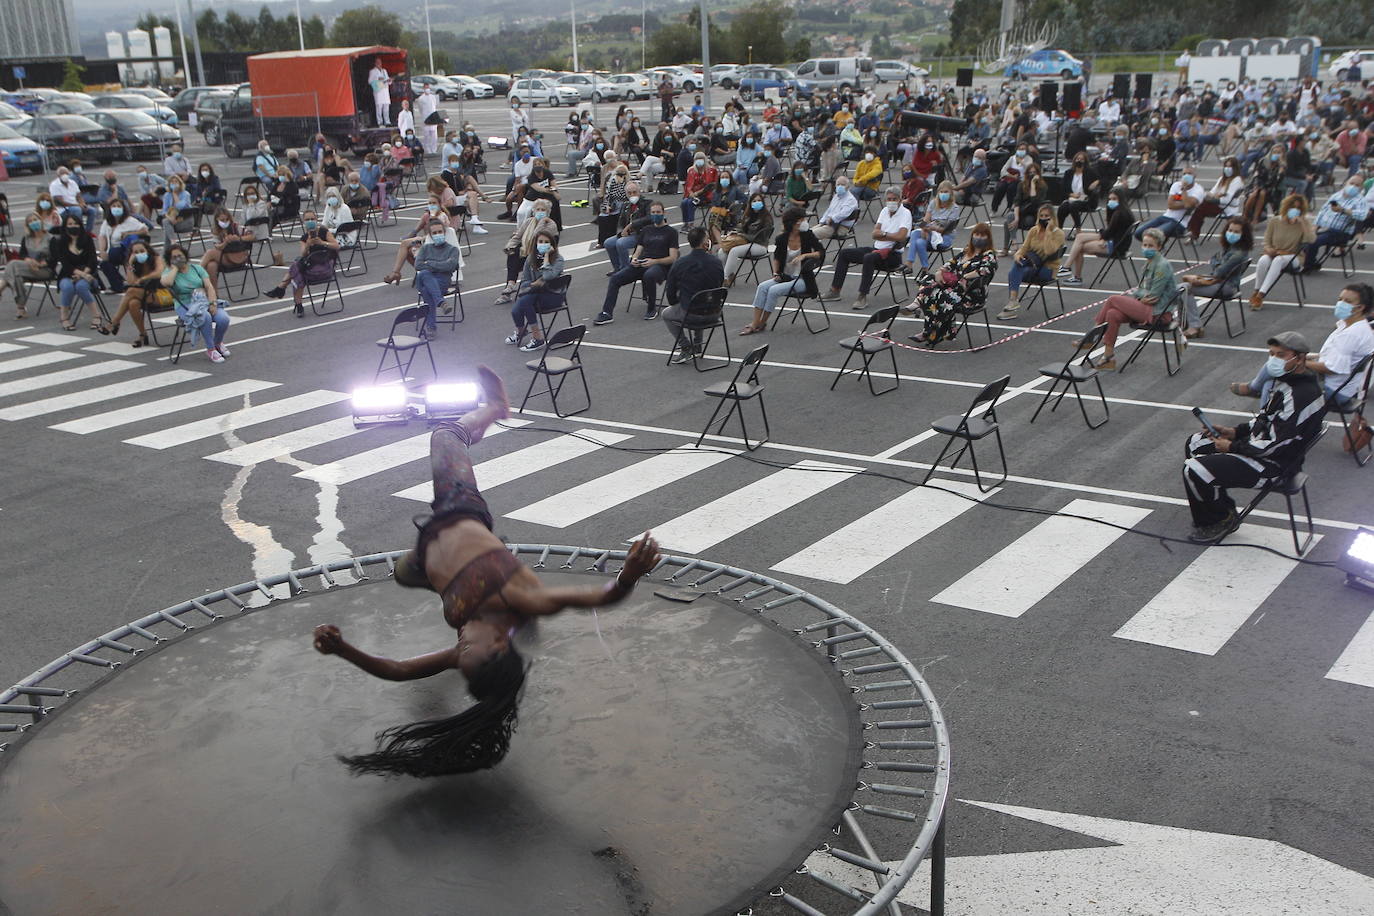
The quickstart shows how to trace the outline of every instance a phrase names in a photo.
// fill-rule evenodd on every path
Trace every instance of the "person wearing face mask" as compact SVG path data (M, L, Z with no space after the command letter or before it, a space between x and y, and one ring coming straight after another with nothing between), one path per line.
M1008 257L1011 253L1012 241L1017 230L1028 231L1035 226L1038 212L1047 201L1049 193L1048 184L1042 176L1040 166L1031 160L1025 166L1022 178L1015 187L1011 206L1004 218L1004 242L1002 257Z
M320 213L321 224L332 232L337 233L339 225L352 221L352 215L349 209L345 206L339 188L330 188L326 193L324 200L324 205Z
M905 314L919 313L925 318L922 332L908 338L931 346L958 336L957 318L960 313L981 308L986 300L988 286L997 272L998 260L991 227L986 223L978 223L972 230L968 245L933 275L928 275L920 285L912 303L901 308Z
M210 218L210 232L215 244L208 246L200 261L212 282L218 289L219 275L222 267L238 268L246 265L251 256L251 246L233 245L237 242L253 242L254 236L253 231L242 229L234 220L231 213L225 207L219 207Z
M1279 208L1279 215L1267 221L1261 255L1255 266L1255 286L1249 301L1252 310L1261 310L1266 296L1294 260L1300 256L1304 246L1313 243L1316 238L1316 231L1307 216L1307 201L1301 194L1293 193L1283 199Z
M123 293L124 283L121 269L126 262L128 247L134 240L146 236L147 227L135 217L124 201L116 199L103 207L103 218L96 237L96 244L100 270L105 276L113 293Z
M746 189L735 184L727 168L720 168L718 172L718 193L708 212L706 228L711 246L718 245L727 231L740 224L745 217L750 197Z
M911 168L929 184L937 173L946 167L945 155L940 151L934 135L929 133L922 136L911 158Z
M524 145L518 148L516 157L512 164L512 175L507 179L505 196L506 212L497 216L499 220L515 221L516 217L514 209L517 204L524 199L524 185L534 168L535 161L528 145Z
M854 178L851 186L853 194L860 200L864 201L876 199L880 193L880 186L884 171L883 166L874 147L865 147L861 155L861 159L855 168Z
M546 201L550 204L549 215L561 233L563 226L560 200L561 196L553 173L544 159L535 157L533 166L523 186L523 201L517 209L516 218L517 224L524 222L529 216L536 201Z
M124 188L119 182L116 174L113 169L107 169L102 176L102 184L97 193L97 203L103 207L109 205L111 201L120 200L131 214L138 215L131 203L128 195Z
M416 102L416 112L420 125L422 145L425 154L431 155L437 152L439 147L438 138L439 125L444 122L438 112L439 100L431 84L425 84Z
M1194 166L1188 166L1184 170L1179 180L1173 183L1167 195L1163 213L1143 223L1135 233L1137 240L1142 239L1145 231L1154 228L1160 229L1167 237L1174 238L1183 236L1187 230L1187 221L1195 209L1202 204L1205 198L1205 193L1197 181Z
M138 215L150 222L159 209L161 198L166 188L166 181L161 176L151 172L143 165L139 165L136 172L138 201L137 207Z
M1374 351L1374 332L1369 323L1374 310L1374 289L1363 283L1353 283L1344 287L1339 294L1334 308L1335 328L1327 337L1316 358L1308 356L1305 366L1320 378L1324 395L1329 403L1336 406L1346 405L1358 392L1362 378L1354 371L1359 362ZM1228 389L1234 395L1268 401L1275 381L1282 376L1276 361L1271 358L1262 365L1253 380L1248 383L1232 383Z
M1226 490L1233 487L1252 488L1297 470L1308 445L1322 430L1327 404L1316 375L1307 368L1308 345L1305 338L1295 331L1283 331L1268 339L1271 389L1254 418L1235 427L1214 426L1215 432L1201 431L1189 437L1183 471L1185 489L1195 528L1189 539L1201 543L1214 542L1234 528L1237 520L1236 506Z
M202 339L205 345L208 359L215 363L223 362L230 354L224 340L229 324L229 317L223 300L218 300L215 287L204 268L191 260L185 247L180 242L172 242L166 248L166 266L159 279L161 286L171 292L176 313L183 323L188 340Z
M159 213L159 222L162 226L164 233L179 232L189 232L193 227L193 217L191 196L184 186L180 178L173 177L168 183L166 192L163 196Z
M1283 191L1294 192L1301 194L1310 201L1313 195L1316 174L1306 136L1299 131L1294 137L1285 155L1284 166Z
M998 213L1004 206L1008 208L1014 205L1018 183L1022 180L1027 167L1034 162L1034 157L1024 144L1019 146L1004 162L999 174L990 205L991 213Z
M767 331L769 318L780 302L790 294L805 299L818 297L819 291L815 276L816 270L823 264L824 248L808 227L805 211L801 208L791 207L784 211L781 218L782 228L774 243L772 258L772 276L758 285L754 296L752 321L738 333L743 336Z
M651 224L650 201L642 195L641 187L638 183L631 181L625 185L626 200L616 217L615 234L608 238L603 245L610 263L609 277L628 265L630 255L636 243L635 237L639 231Z
M657 318L657 302L656 295L658 284L666 279L667 273L679 255L679 231L668 224L662 203L656 201L651 204L650 214L651 224L640 231L636 237L636 245L631 255L628 266L616 272L609 280L603 306L594 323L600 326L614 321L614 311L619 291L622 287L631 285L638 279L641 283L646 304L645 321Z
M599 211L596 220L598 233L596 242L591 246L593 250L604 247L618 232L620 226L619 215L628 202L629 171L625 163L615 162L607 172L601 190Z
M1263 217L1266 206L1277 205L1284 197L1284 184L1286 147L1280 143L1274 143L1269 148L1268 152L1257 162L1250 186L1251 190L1244 204L1242 215L1253 224L1257 224Z
M59 284L60 297L59 312L63 330L74 331L77 323L70 318L70 309L78 298L87 306L92 306L91 328L97 329L102 326L100 313L96 310L94 292L98 265L94 239L84 230L81 217L68 212L63 218L61 232L51 239L49 254L49 263Z
M424 241L415 256L415 284L421 301L427 310L422 335L432 338L437 331L437 317L440 307L444 306L449 287L461 265L461 252L459 246L449 242L446 225L436 219L432 219L425 230ZM448 305L445 314L453 308Z
M978 202L989 177L986 159L986 148L979 147L972 150L968 165L959 181L954 187L956 201L963 205L973 205Z
M814 201L818 200L822 193L821 188L813 188L807 179L805 167L798 163L791 168L784 186L784 192L787 206L794 206L806 209Z
M508 344L517 345L521 351L531 352L543 349L544 341L538 316L540 312L555 308L563 302L559 287L566 290L566 284L556 284L564 270L564 259L558 250L558 235L551 224L535 230L533 237L533 249L524 262L514 307L510 311L516 330L504 340ZM530 338L524 341L526 333Z
M275 182L279 163L277 157L273 154L270 144L264 139L258 142L258 151L254 159L253 168L254 174L264 187L269 187Z
M511 102L509 113L510 135L513 147L518 146L518 138L523 127L527 134L533 125L530 110L523 107L518 99Z
M299 240L299 256L291 265L285 278L265 294L272 298L282 298L288 285L293 289L294 312L297 317L304 317L303 298L306 285L327 282L335 272L336 257L311 256L320 251L325 250L337 253L340 246L332 232L320 225L316 211L307 208L301 215L303 232ZM401 251L408 250L403 244Z
M662 311L665 326L675 342L678 352L675 364L685 363L702 350L702 332L698 330L688 334L683 330L688 311L699 293L720 288L724 283L724 272L720 261L710 253L711 242L708 232L701 227L692 227L687 233L688 253L673 263L665 281L664 294L668 306ZM706 317L699 310L697 317Z
M1053 277L1064 248L1064 232L1055 222L1053 205L1043 201L1032 214L1033 221L1015 255L1014 262L1008 273L1007 281L1009 298L1007 304L997 316L999 320L1015 320L1018 316L1020 287L1027 280L1039 283L1049 282Z
M1219 215L1234 217L1240 215L1245 183L1238 160L1233 157L1227 157L1223 162L1222 172L1213 186L1206 194L1202 203L1194 209L1186 225L1194 244L1199 240L1203 224L1206 219Z
M25 217L24 232L20 241L17 258L5 262L0 274L0 294L7 288L12 289L16 306L16 319L28 319L26 308L30 283L53 279L51 267L51 237L48 232L49 226L36 209Z
M53 205L59 216L64 216L70 213L84 217L85 207L81 199L80 183L73 175L71 168L67 166L61 166L56 171L55 176L48 186L48 199Z
M1057 210L1057 220L1063 226L1068 219L1072 219L1075 235L1080 228L1084 214L1095 212L1099 206L1099 193L1101 189L1101 178L1097 171L1088 161L1087 152L1077 152L1073 157L1064 184L1067 194Z
M1315 239L1304 247L1302 273L1311 273L1319 270L1325 254L1336 248L1347 248L1369 214L1369 208L1363 193L1362 183L1359 178L1351 178L1330 197L1318 213L1315 220Z
M1185 337L1191 338L1204 336L1199 301L1207 301L1219 296L1235 298L1240 282L1240 271L1248 262L1253 243L1251 227L1242 217L1230 217L1220 233L1221 250L1212 256L1207 265L1178 277L1188 288L1184 294Z
M161 258L146 239L140 238L130 246L125 275L125 289L109 330L110 336L117 336L121 322L126 314L131 316L139 334L131 346L138 348L148 345L144 313L159 308L170 308L172 304L172 294L161 286L160 277L165 268Z
M496 305L508 304L514 300L521 271L535 250L535 235L541 232L552 232L557 242L558 230L550 218L550 206L547 200L536 201L529 218L515 229L503 248L506 258L506 285L494 301Z
M853 194L848 177L840 176L835 180L835 191L825 211L812 231L816 238L824 242L837 237L843 240L853 236L859 213L859 205L857 197Z
M1077 286L1082 284L1083 263L1087 255L1109 257L1121 244L1130 245L1129 237L1135 218L1122 189L1113 187L1106 199L1107 221L1103 232L1085 231L1077 233L1063 265L1057 273L1064 284Z
M759 150L755 139L751 135L743 137L736 151L735 166L732 176L736 185L747 186L750 177L757 172L757 161L759 157Z
M899 188L889 188L885 193L885 203L877 218L872 234L873 243L872 247L853 247L841 249L836 257L831 287L818 298L827 301L838 299L850 265L856 263L862 264L862 273L858 297L851 307L855 310L867 309L867 296L877 270L892 271L900 268L900 257L913 225L911 211L901 205Z
M401 271L408 262L413 264L420 247L426 242L433 227L437 225L445 229L448 241L457 247L457 236L452 230L454 220L442 205L440 197L435 194L429 194L425 207L414 229L407 237L402 239L398 248L392 270L384 276L383 282L389 284L398 284L401 278Z
M411 107L410 102L407 98L401 102L401 107L396 116L396 125L397 133L403 138L410 136L413 140L415 129L415 119Z
M919 225L912 230L903 261L904 268L910 272L918 259L922 270L929 268L930 251L948 251L952 247L960 219L960 208L955 200L954 187L949 181L940 182L934 195L928 202Z
M163 163L163 175L169 179L175 176L181 178L188 183L192 175L192 168L185 156L182 146L178 144L171 145Z
M697 207L704 205L709 206L719 191L719 173L715 166L707 159L699 148L685 176L684 195L681 201L683 228L689 228L694 221Z
M773 217L767 206L765 195L759 191L750 196L742 216L734 230L720 240L721 256L724 260L724 286L732 288L743 260L756 260L766 258L769 252L768 245L773 237Z
M1107 371L1117 368L1114 350L1120 327L1123 323L1146 324L1159 321L1172 309L1177 295L1178 281L1167 259L1160 254L1167 239L1159 229L1150 229L1141 241L1141 253L1147 260L1136 288L1130 294L1117 294L1108 297L1094 319L1094 325L1106 323L1108 327L1102 341L1103 353L1097 364L1098 370Z
M187 179L187 189L192 195L193 203L205 212L209 212L216 206L224 202L226 195L219 178L210 164L206 163L196 168Z

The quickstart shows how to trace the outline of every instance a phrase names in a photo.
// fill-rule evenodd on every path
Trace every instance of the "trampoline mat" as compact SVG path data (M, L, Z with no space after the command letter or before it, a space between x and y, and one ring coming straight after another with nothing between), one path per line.
M452 714L471 703L457 671L406 684L381 681L310 647L311 629L335 622L350 641L370 652L399 658L453 645L435 596L381 581L303 595L193 632L126 668L74 700L11 746L0 776L0 914L204 913L245 914L355 913L568 914L676 916L734 912L771 887L818 846L852 795L858 769L859 720L843 680L819 654L769 622L712 597L681 605L655 596L647 582L620 606L547 618L521 650L533 663L511 752L493 771L428 780L352 777L333 755L371 750L375 732L391 725ZM587 584L590 575L564 572L543 575L551 585Z

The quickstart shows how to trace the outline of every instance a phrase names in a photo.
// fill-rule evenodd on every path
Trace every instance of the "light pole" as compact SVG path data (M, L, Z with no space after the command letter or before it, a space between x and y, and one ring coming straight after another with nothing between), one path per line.
M572 42L573 68L575 72L580 72L578 49L575 7L575 0L570 0L571 23L572 29Z
M647 0L642 0L641 9L641 69L647 67L647 62L646 13L646 4Z
M711 85L710 70L709 25L707 15L707 0L700 0L699 4L701 25L702 59L702 78L703 106L708 113L712 111L710 89Z
M191 27L193 44L199 80L198 85L203 86L207 85L206 81L197 21L192 0L187 0L187 7Z
M181 0L173 0L176 22L181 49L186 86L190 87L192 83L192 73L187 52L186 38L181 15Z
M303 24L300 5L300 0L295 1L298 30L299 43L301 52L305 50L303 31Z
M430 12L428 0L425 0L424 7L428 50L429 64L429 71L432 75L435 71L433 51L432 32L430 22Z
M753 47L752 44L747 46L748 52L748 57L747 64L752 65L752 51Z

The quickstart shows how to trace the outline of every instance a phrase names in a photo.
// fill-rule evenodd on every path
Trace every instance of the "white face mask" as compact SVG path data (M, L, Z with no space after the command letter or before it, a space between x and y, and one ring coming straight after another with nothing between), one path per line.
M899 202L895 201L888 201L885 206L888 213L891 214L895 214L900 206Z
M799 232L805 232L810 230L809 220L803 220L797 224L797 228Z

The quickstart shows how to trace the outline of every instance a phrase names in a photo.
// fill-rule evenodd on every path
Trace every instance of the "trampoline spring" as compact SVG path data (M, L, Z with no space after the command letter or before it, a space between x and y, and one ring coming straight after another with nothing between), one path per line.
M385 562L388 568L388 571L390 575L394 576L395 572L395 558L388 554L385 558Z
M675 582L680 576L693 571L701 567L702 564L700 559L694 559L688 564L669 576L667 582Z
M661 556L659 562L645 575L651 575L656 572L665 565L673 562L673 558L670 556ZM694 561L695 563L700 561Z
M780 899L791 907L805 916L826 916L823 912L818 910L796 897L788 893L784 892Z
M746 575L738 578L726 585L722 586L716 590L716 594L722 594L732 590L740 585L752 580L751 576Z
M926 706L924 699L904 699L902 700L895 700L877 701L871 704L871 708L877 710L909 708Z
M141 654L141 651L117 641L108 639L103 637L97 637L96 641L103 647L133 655Z
M864 691L874 691L890 689L910 688L914 685L909 681L892 681L872 684L865 684L860 688Z
M876 744L877 748L885 750L916 750L927 751L936 749L936 743L932 741L883 741Z
M898 809L894 809L875 806L860 806L860 810L864 813L885 818L910 822L915 822L918 818L912 813Z
M353 574L358 581L366 581L370 578L364 572L363 568L359 560L354 556L352 563L352 570Z
M44 696L48 697L65 698L70 697L75 691L58 688L39 686L25 686L16 688L17 692L22 693L31 697L37 697Z
M15 724L0 724L0 732L23 732L28 726ZM0 749L4 749L1 745Z
M833 848L829 850L829 855L847 863L863 868L876 874L886 875L891 873L889 867L881 863L841 849Z
M589 571L605 571L605 565L610 555L611 551L607 549L600 554L587 569Z
M194 628L185 623L178 618L163 610L157 612L163 620L176 626L183 631L188 631Z
M260 580L255 580L253 584L262 595L272 601L278 600L276 594ZM394 564L393 566L393 573L394 571Z
M247 609L247 603L240 598L237 592L226 589L223 593L223 597L231 603L235 605L239 611Z
M287 570L287 576L288 582L291 589L291 595L297 595L307 593L309 590L303 586L293 570Z
M539 569L544 567L552 545L545 545L543 550L540 555L538 561L534 564L533 568Z
M164 638L136 624L128 624L128 626L131 632L155 643L160 643Z
M763 611L771 610L776 608L798 600L803 596L799 594L787 594L780 598L776 599L761 606L758 610Z
M868 638L868 634L859 630L859 632L852 632L824 638L821 642L821 645L834 645L855 640Z
M773 586L770 584L757 589L752 590L742 596L735 599L738 603L751 600L768 592L773 590Z
M830 629L838 625L848 623L844 619L838 618L830 618L819 622L808 625L800 629L793 631L799 634L812 632L823 629Z
M321 565L319 568L319 572L321 579L323 579L327 587L331 588L336 586L337 582L331 574L327 566Z
M859 666L852 669L852 673L856 675L864 675L881 673L892 670L901 668L900 664L893 662Z
M571 568L575 562L582 553L582 547L574 548L568 559L560 568L565 569Z
M120 667L115 663L106 659L77 652L73 653L67 653L66 658L75 661L95 666L109 668Z
M0 714L29 715L39 719L46 714L47 708L40 705L39 706L20 704L0 704Z
M725 567L718 567L705 575L690 583L690 587L696 588L725 573Z
M872 784L867 787L876 793L916 798L924 798L927 794L925 789L921 788L903 786L888 784Z
M894 772L931 773L936 772L936 768L933 764L897 762L880 762L871 762L872 767L881 771ZM866 761L866 765L871 763Z
M839 658L843 659L860 658L885 651L882 647L876 646L871 646L859 649L849 650L840 654ZM856 669L856 673L865 673L863 672Z
M823 886L856 902L863 902L869 898L851 886L842 884L816 872L808 870L808 876Z
M932 723L928 720L896 720L892 721L882 721L874 723L878 729L921 729L931 727Z
M212 620L219 620L220 616L212 611L197 599L191 599L190 603L192 607L199 611Z

